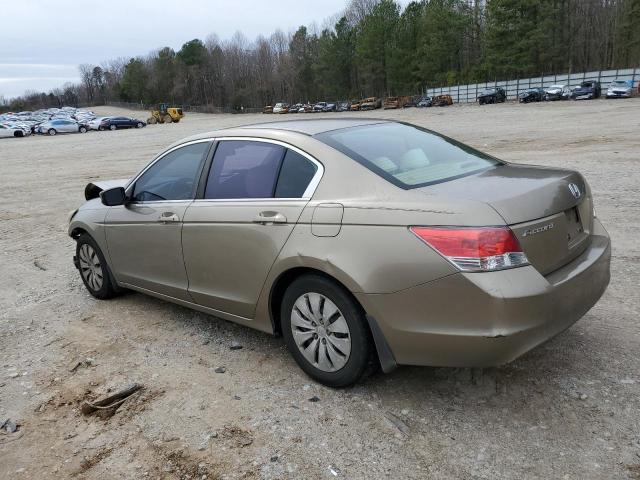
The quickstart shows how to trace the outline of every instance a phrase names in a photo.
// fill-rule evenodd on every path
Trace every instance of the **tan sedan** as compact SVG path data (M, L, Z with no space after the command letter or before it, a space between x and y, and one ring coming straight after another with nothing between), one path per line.
M308 375L329 386L345 386L357 381L370 364L379 364L386 373L399 364L443 366L490 366L508 362L574 324L597 302L609 283L610 243L606 231L595 216L591 190L578 172L506 163L446 137L412 125L383 120L315 119L268 123L201 134L171 145L131 180L89 183L85 191L87 202L71 215L69 233L77 242L75 263L90 294L106 300L125 288L135 290L273 334L282 335L293 357Z

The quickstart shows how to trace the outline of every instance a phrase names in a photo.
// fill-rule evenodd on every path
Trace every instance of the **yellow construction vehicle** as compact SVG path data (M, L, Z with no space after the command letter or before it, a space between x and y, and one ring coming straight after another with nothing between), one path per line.
M158 110L151 111L151 116L147 120L147 124L166 123L178 123L184 116L182 108L174 107L169 107L168 104L163 103L159 105Z

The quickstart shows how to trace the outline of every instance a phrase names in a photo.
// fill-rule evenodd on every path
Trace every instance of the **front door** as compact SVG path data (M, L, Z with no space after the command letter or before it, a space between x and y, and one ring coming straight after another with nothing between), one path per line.
M208 140L179 147L166 153L141 174L127 191L131 199L126 205L110 208L106 218L106 239L113 272L118 281L180 299L189 300L187 279L182 252L181 235L185 212L194 199L197 181L210 145Z
M253 317L257 301L269 271L292 231L311 195L322 169L318 163L300 152L275 142L251 140L223 140L218 143L202 197L195 200L188 208L184 216L183 239L184 260L189 279L189 293L196 303L221 311L248 318Z

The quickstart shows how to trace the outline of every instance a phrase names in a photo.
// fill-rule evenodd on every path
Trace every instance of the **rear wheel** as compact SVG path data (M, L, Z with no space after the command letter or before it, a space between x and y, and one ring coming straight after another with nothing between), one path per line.
M24 137L24 132L20 130L18 130L14 132L14 136L19 138Z
M164 123L168 123L166 124L172 123L172 117L170 115L166 115L164 118Z
M143 126L144 125L140 122L139 121L136 125L136 128L142 128Z
M357 382L363 375L372 358L372 338L362 309L344 289L329 279L318 275L305 275L294 281L285 292L281 308L281 324L284 338L290 352L302 370L318 382L331 387L344 387Z
M87 132L87 128L85 126L81 126L79 129L80 134L81 133L85 133Z
M118 287L114 287L106 261L100 249L92 237L87 234L83 234L77 239L76 252L76 256L79 270L83 283L91 295L99 299L108 299L114 297L119 291Z

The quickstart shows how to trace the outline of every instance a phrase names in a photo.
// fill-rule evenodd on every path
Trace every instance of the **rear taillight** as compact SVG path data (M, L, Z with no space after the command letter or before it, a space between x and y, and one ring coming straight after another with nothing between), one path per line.
M438 252L458 268L463 271L492 271L516 267L528 264L527 258L513 232L507 227L459 228L453 227L423 227L415 226L410 228L411 232Z

